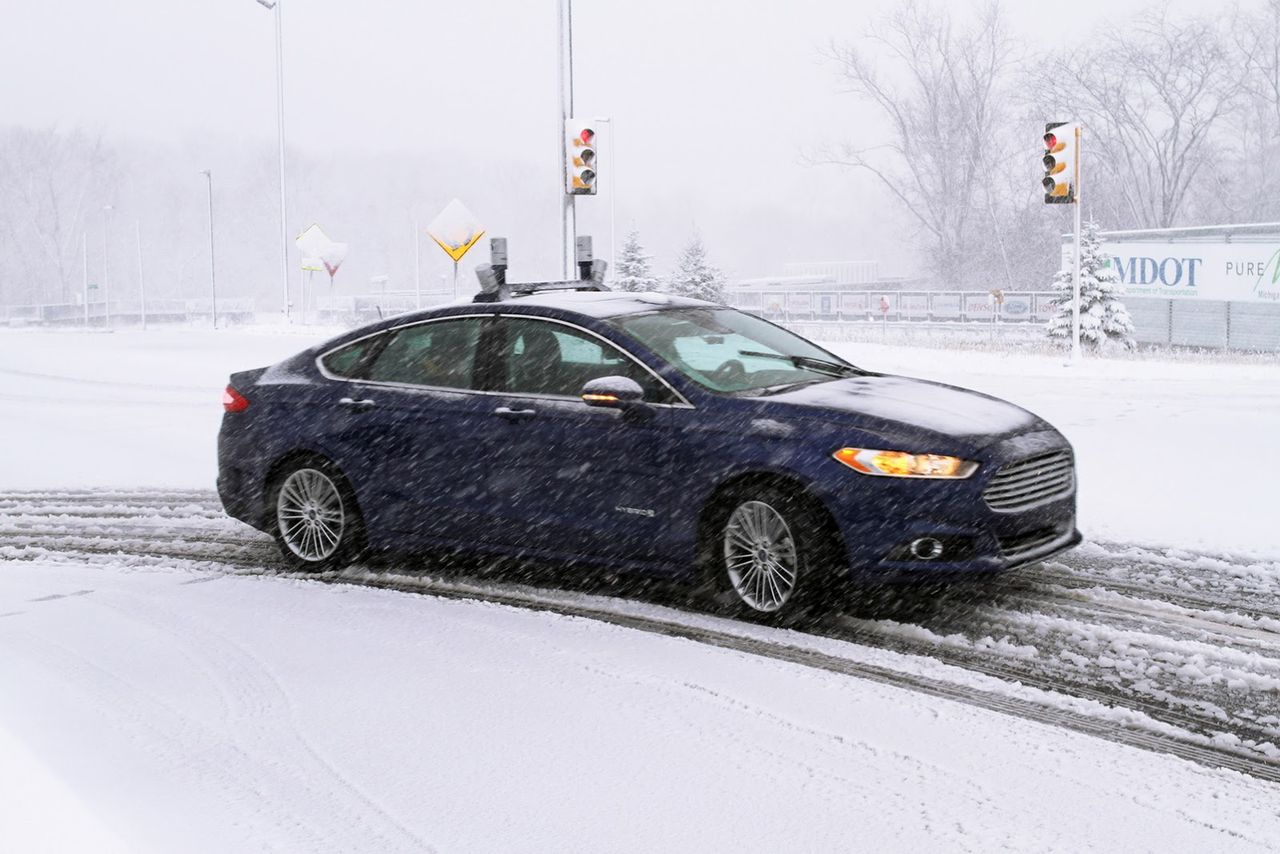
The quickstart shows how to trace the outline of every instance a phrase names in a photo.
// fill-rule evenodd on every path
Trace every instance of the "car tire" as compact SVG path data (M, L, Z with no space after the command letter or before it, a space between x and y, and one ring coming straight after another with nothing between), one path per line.
M772 486L759 486L734 490L720 498L708 526L704 546L705 587L718 610L739 618L785 626L820 614L829 607L831 569L836 565L836 538L824 513L814 500L805 494Z
M347 480L337 468L326 460L316 458L300 460L286 466L275 479L270 493L268 509L274 535L283 558L293 569L310 572L321 572L341 569L358 559L365 549L365 531L354 493Z

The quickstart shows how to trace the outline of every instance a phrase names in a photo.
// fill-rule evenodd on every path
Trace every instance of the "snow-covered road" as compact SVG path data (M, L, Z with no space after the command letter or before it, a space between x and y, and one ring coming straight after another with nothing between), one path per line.
M993 582L917 590L865 588L836 615L807 627L803 638L841 641L835 651L849 661L850 643L936 661L992 679L959 683L982 688L966 702L1085 730L1280 782L1280 581L1268 567L1216 558L1207 570L1202 559L1150 554L1139 556L1093 544L1085 550ZM0 559L75 561L111 568L181 566L204 573L278 576L287 574L269 538L221 515L216 495L197 492L61 492L0 494ZM833 669L830 660L793 659L776 648L797 644L797 633L755 628L747 636L737 624L705 618L683 589L617 588L580 574L524 567L495 570L478 561L438 563L390 558L321 579L553 610ZM932 687L840 665L837 671L928 689ZM1115 584L1107 571L1120 564L1149 570L1147 581L1134 571ZM1009 705L1008 698L1027 699L1013 685L1038 688L1033 706ZM1180 569L1200 582L1195 590L1176 580ZM1246 606L1239 585L1242 578L1251 580ZM539 578L536 590L523 582L531 571ZM832 647L806 647L827 656Z
M214 573L175 561L147 563L121 556L87 561L50 557L0 562L0 683L29 689L0 693L0 749L15 739L46 778L68 781L57 827L44 826L48 813L12 813L21 800L0 806L0 825L16 851L74 833L69 848L167 851L290 850L820 850L861 849L978 850L1267 850L1280 836L1275 785L904 689L706 645L557 614L266 575Z

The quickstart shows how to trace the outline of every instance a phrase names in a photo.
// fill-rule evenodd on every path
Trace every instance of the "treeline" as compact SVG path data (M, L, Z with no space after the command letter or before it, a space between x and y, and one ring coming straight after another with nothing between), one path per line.
M845 90L873 109L882 122L858 138L814 154L815 164L838 164L873 173L920 234L928 271L938 285L1024 289L1045 286L1058 266L1060 235L1069 228L1069 206L1043 206L1040 138L1045 121L1081 121L1085 127L1083 197L1086 214L1112 230L1280 220L1280 47L1280 0L1184 15L1158 5L1130 18L1106 20L1085 39L1040 52L1012 35L1001 6L961 7L908 0L874 23L858 41L834 41L825 52Z

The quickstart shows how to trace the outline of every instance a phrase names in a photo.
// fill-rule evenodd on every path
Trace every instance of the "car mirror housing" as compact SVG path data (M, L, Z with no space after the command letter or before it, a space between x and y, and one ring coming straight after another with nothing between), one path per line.
M624 376L607 376L591 380L584 385L581 394L582 400L589 406L620 409L629 408L642 401L643 389L636 381Z

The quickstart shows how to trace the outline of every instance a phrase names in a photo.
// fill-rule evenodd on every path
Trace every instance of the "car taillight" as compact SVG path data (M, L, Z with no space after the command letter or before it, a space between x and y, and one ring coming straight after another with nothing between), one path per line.
M222 400L223 407L226 412L240 412L248 408L250 402L232 386L228 385L223 393Z

